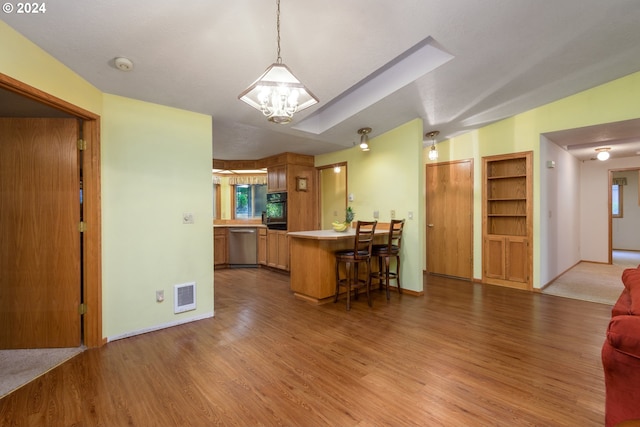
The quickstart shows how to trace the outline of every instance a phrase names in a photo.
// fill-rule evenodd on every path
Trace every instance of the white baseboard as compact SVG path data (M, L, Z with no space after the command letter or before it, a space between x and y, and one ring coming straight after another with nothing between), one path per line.
M183 319L173 322L158 325L151 327L129 332L124 334L116 335L111 337L107 337L107 342L109 342L134 336L168 328L209 318L214 317L214 312L209 312L198 316Z

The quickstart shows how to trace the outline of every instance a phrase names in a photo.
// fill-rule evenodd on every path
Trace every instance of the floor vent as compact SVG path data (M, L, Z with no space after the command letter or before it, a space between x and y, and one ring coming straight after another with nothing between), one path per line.
M180 313L196 309L196 284L194 281L189 283L179 284L174 286L174 313Z

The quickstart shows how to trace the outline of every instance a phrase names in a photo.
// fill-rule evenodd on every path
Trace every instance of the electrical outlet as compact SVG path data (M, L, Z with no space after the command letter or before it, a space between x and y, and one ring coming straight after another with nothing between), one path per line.
M379 210L378 212L377 210L373 212L373 217L374 219L378 219L379 217Z
M193 213L187 212L188 213L183 213L183 224L194 224L194 218Z
M390 217L391 219L395 219L396 217L396 212L395 210L391 210L390 213Z
M156 301L159 302L163 302L164 300L164 290L157 290L156 293Z

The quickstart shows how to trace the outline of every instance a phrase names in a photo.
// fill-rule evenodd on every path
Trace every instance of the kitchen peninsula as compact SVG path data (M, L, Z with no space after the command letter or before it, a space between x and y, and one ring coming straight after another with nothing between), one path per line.
M335 251L353 248L355 233L355 229L351 228L343 232L338 232L331 230L323 230L292 232L288 233L290 241L290 286L296 298L317 304L321 304L331 301L335 294ZM385 243L388 232L388 224L379 224L376 229L374 243Z

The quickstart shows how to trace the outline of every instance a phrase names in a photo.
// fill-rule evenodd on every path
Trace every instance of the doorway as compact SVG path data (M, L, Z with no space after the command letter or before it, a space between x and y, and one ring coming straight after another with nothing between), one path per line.
M640 168L609 169L609 216L609 264L625 265L630 260L635 259L634 252L640 256L640 245L637 232L640 228Z
M318 195L319 199L320 220L319 229L332 229L332 221L344 221L346 213L347 203L347 163L344 162L317 168L318 173L319 191Z
M37 119L51 115L55 117L63 116L70 117L76 122L83 141L82 186L83 221L86 227L79 238L81 259L80 264L81 290L82 306L77 308L84 311L80 324L82 341L86 347L97 347L104 344L102 332L101 247L100 163L99 116L5 75L0 73L1 108L0 117L33 117ZM29 155L37 156L37 151Z

